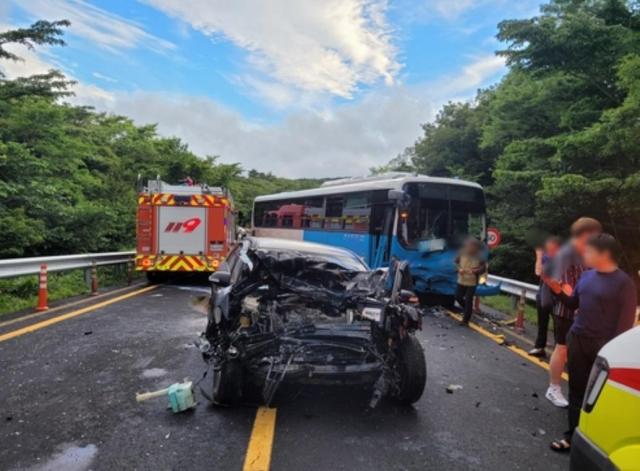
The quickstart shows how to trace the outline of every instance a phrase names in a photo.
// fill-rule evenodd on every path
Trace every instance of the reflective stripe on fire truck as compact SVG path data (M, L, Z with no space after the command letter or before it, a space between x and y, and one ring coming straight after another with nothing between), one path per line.
M210 256L172 255L159 256L149 255L140 255L136 257L136 269L142 271L215 271L223 258L218 259Z

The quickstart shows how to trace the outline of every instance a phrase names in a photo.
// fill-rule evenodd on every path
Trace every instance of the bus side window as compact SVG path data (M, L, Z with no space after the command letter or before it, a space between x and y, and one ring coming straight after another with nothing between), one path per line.
M345 198L343 213L344 219L344 228L346 231L361 232L367 232L369 229L371 210L371 197L369 193L355 193L353 194L348 194Z
M327 197L326 202L325 220L324 229L337 230L343 229L343 221L342 217L343 207L343 197Z
M304 200L304 207L302 225L304 228L315 229L322 229L323 225L324 211L324 199L321 197L317 197Z

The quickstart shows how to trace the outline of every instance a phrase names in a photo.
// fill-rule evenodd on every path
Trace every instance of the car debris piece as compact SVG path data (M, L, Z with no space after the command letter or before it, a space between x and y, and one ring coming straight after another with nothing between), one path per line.
M152 392L138 393L136 395L136 400L138 403L152 399L167 396L169 403L168 407L175 413L183 412L196 406L196 402L194 396L192 382L186 380L182 383L175 383L166 388Z
M421 328L421 312L410 300L415 297L411 291L402 288L404 263L398 263L393 273L383 270L372 271L352 252L335 247L288 240L246 237L211 277L212 289L206 331L201 335L198 347L211 370L213 379L212 400L218 404L231 404L260 395L263 403L270 404L280 386L285 383L310 384L363 384L372 386L371 408L383 397L388 396L408 404L415 402L422 396L426 380L425 352L413 332Z

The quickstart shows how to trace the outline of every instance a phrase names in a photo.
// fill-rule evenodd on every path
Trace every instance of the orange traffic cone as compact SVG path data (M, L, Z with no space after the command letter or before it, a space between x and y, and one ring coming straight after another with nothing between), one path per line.
M48 301L47 271L47 264L42 264L40 268L39 279L39 287L38 304L36 308L37 311L44 311L48 309L47 301Z

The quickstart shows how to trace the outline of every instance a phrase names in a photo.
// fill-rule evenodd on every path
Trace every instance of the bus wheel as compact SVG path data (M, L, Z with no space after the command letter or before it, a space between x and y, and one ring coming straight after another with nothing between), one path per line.
M442 306L443 308L450 309L454 307L455 300L454 296L449 295L435 294L421 294L419 297L421 306L425 307Z

